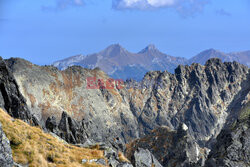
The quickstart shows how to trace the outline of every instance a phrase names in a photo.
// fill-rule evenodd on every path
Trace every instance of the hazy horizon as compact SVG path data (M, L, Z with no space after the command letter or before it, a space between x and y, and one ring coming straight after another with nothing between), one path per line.
M138 52L150 44L153 44L162 52L172 56L190 58L205 50L212 48L226 53L250 50L250 3L246 0L233 1L199 0L162 0L143 1L115 0L105 0L100 2L95 0L90 1L78 0L55 0L51 1L45 0L40 1L8 0L0 0L0 54L3 58L20 57L39 65L50 64L56 61L72 56L80 54L86 55L98 52L104 49L110 45L118 43L127 50L134 53Z

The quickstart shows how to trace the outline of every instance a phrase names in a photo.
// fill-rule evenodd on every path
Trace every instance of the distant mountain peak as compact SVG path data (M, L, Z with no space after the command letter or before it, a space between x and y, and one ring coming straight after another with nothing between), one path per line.
M154 44L149 44L148 46L139 52L139 53L143 53L154 52L159 52L159 51L155 46Z
M104 50L106 51L110 51L108 52L113 51L117 51L121 52L122 51L126 51L126 49L125 49L119 44L113 44L109 46Z
M113 44L109 46L105 49L98 54L100 54L106 57L114 57L124 55L126 55L130 53L119 44Z
M149 44L146 48L149 50L157 50L157 49L154 44Z
M189 60L189 64L195 63L193 62L199 63L203 65L206 64L207 60L213 58L218 58L222 60L222 62L228 61L230 62L235 60L235 58L231 56L230 55L218 50L211 48L199 53L199 54L190 59Z
M125 50L118 42L117 44L113 44L107 47L105 50Z
M195 56L189 59L184 58L180 57L175 57L162 52L156 48L155 44L150 44L143 49L137 53L130 52L123 47L119 43L115 43L98 52L84 56L82 55L73 56L56 62L52 64L62 70L66 69L67 67L75 65L79 65L83 67L92 69L98 67L108 74L112 77L117 78L121 78L125 80L129 78L132 78L137 80L141 80L146 72L151 71L166 71L173 73L178 65L183 65L195 63L199 63L205 65L208 59L215 58L220 58L223 62L227 61L228 62L236 61L246 65L250 68L250 52L248 51L243 52L227 53L217 50L213 48L208 49L201 52Z
M212 48L208 49L204 51L218 51L216 49Z
M123 49L123 47L118 43L114 44L113 44L107 47L107 49Z
M224 53L220 51L213 48L209 48L211 49L208 49L200 53L212 54L217 53L222 53L222 54Z

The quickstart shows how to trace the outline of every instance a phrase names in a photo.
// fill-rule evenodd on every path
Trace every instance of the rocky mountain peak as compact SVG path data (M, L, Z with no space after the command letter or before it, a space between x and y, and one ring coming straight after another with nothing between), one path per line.
M203 65L207 62L206 61L212 58L218 58L224 61L230 61L232 62L233 60L229 55L223 52L216 50L212 48L210 49L209 49L199 53L199 54L188 60L190 65L191 64L195 62L198 63L199 63Z
M166 70L171 73L174 73L175 69L180 65L190 65L193 63L198 63L204 66L208 59L215 58L220 58L224 62L231 62L236 61L249 67L250 67L249 56L250 52L246 51L245 52L225 53L212 48L208 49L189 59L181 57L177 57L169 55L160 51L154 44L150 44L139 52L137 53L130 52L124 48L119 44L113 44L104 49L101 51L92 54L88 54L85 56L79 55L70 57L62 60L56 61L53 65L59 69L63 70L70 66L77 65L87 68L93 69L96 67L98 67L109 75L114 78L120 78L124 80L132 78L138 81L142 79L145 73L151 71L164 71Z
M214 57L221 58L223 56L228 56L226 54L222 52L212 48L210 49L208 49L198 54L197 56L203 57L206 58L204 57L208 58L212 58Z
M221 52L213 48L209 48L211 49L208 49L202 52L212 53L219 52Z
M160 52L156 47L154 44L149 44L148 46L139 52L139 54L148 53Z
M129 52L125 49L119 44L112 44L103 51L100 53L108 57L113 57L122 55L127 53Z
M118 43L114 44L113 44L107 47L107 49L123 49L123 47Z
M198 55L207 55L208 56L218 54L226 54L222 52L213 48L211 48L206 50L205 50L199 53Z

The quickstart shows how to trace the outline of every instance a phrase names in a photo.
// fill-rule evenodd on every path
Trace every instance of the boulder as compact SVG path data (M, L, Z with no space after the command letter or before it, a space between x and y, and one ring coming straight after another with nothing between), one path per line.
M162 167L162 166L150 151L146 149L139 148L137 149L139 150L135 151L134 156L134 166L137 167L150 167L154 166L155 167Z

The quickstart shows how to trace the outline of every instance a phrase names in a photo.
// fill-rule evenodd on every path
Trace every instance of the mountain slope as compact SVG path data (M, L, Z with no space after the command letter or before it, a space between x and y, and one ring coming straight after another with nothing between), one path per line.
M85 69L81 67L74 66L64 71L59 71L57 68L50 66L43 67L34 65L31 63L22 59L9 59L7 61L18 82L22 94L26 97L29 108L36 116L44 127L46 121L49 117L54 116L57 124L59 124L61 119L62 113L65 112L79 123L84 130L83 136L88 136L98 142L112 140L117 137L122 137L125 141L132 137L139 137L136 129L137 125L137 121L134 117L132 112L130 111L128 102L125 101L117 89L87 89L87 78L94 77L101 79L105 81L109 78L104 72L97 69L93 70ZM129 119L129 123L126 122L126 129L123 124L125 124L122 120L126 118ZM86 141L83 139L82 143ZM123 116L121 115L127 113Z
M79 126L83 128L85 135L97 141L112 141L117 137L126 143L136 138L141 137L155 129L161 126L167 126L171 129L177 129L180 123L184 123L188 126L190 135L200 144L204 143L218 134L223 126L229 112L228 107L241 91L244 86L250 82L246 79L250 72L248 68L238 63L223 63L217 59L212 59L207 62L205 66L194 64L190 66L179 66L175 71L175 75L166 71L162 72L148 72L145 76L142 82L129 81L124 84L128 88L120 89L87 89L87 77L94 77L105 80L109 78L106 74L97 69L93 70L84 69L80 67L71 67L64 71L60 71L56 68L50 66L44 67L37 66L21 59L8 59L7 63L12 70L22 93L26 98L29 109L37 116L43 125L50 116L54 116L58 125L64 110L70 117L79 122Z
M29 164L27 165L36 167L40 166L47 167L57 166L66 167L70 166L74 167L87 166L102 166L95 163L82 164L82 159L87 159L87 160L104 158L103 151L99 150L81 148L71 145L64 143L58 139L49 134L45 133L37 127L33 127L24 122L20 120L16 119L15 120L6 113L0 108L0 121L2 125L3 130L10 141L13 154L14 161L20 164L24 165Z
M148 162L149 166L156 163L155 158L164 165L169 164L175 164L181 162L179 165L194 163L200 159L198 163L203 164L204 160L206 156L203 152L213 144L217 136L225 126L236 119L238 115L236 111L245 103L245 99L249 98L250 86L250 72L249 68L236 62L223 62L218 59L211 59L206 62L204 66L199 64L193 64L189 66L179 66L175 70L175 75L165 71L156 71L148 72L141 82L130 80L119 86L117 85L112 88L108 87L107 81L109 76L97 68L93 70L85 69L79 66L74 66L62 71L52 66L37 66L25 60L16 58L6 60L7 69L9 74L13 73L17 86L13 90L24 96L27 101L27 110L38 119L40 125L46 130L59 136L68 142L82 146L89 145L89 142L100 143L102 148L111 147L111 152L106 154L110 163L117 163L116 158L118 155L118 151L124 151L125 143L129 143L135 139L142 138L139 143L142 141L137 150L132 151L133 157L143 156L133 163L140 164L141 159L146 162L145 156L151 158ZM154 145L158 147L163 140L160 136L167 140L172 145L164 148L163 152L158 152ZM152 147L142 147L146 144L143 144L145 135ZM181 124L185 124L183 130L185 131L184 135L179 135L180 130ZM99 79L99 87L91 87L97 82L89 82L94 80ZM162 153L166 153L168 158L162 159ZM12 95L9 102L16 98ZM3 83L8 86L5 82L10 82L6 79ZM184 152L179 152L182 147ZM9 96L14 92L10 91ZM22 112L20 109L17 114ZM149 150L154 153L152 155Z

